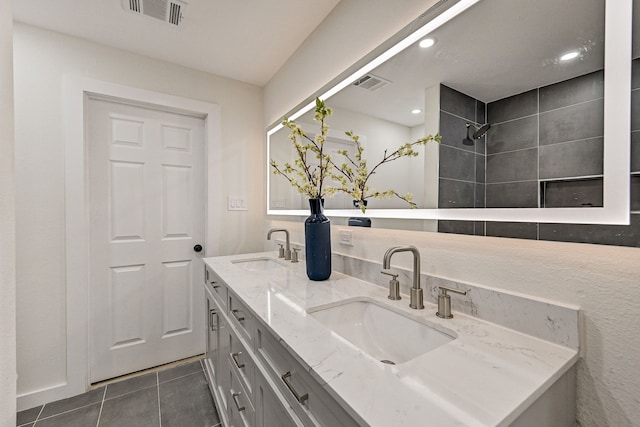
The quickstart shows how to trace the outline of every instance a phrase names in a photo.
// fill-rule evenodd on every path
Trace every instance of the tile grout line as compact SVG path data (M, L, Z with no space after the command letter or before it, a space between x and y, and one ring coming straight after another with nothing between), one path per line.
M46 404L43 404L36 418L33 423L33 426L35 427L37 421L39 420L42 413Z
M160 402L159 386L160 386L159 378L159 374L160 373L156 372L157 396L158 406L159 423L159 427L162 427L161 411Z
M96 427L98 427L100 422L101 415L103 408L106 396L108 385L105 385L105 389L103 395L99 412L96 424Z

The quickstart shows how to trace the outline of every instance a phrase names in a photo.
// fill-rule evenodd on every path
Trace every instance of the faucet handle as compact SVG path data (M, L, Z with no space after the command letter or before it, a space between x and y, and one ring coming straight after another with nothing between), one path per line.
M283 258L285 257L283 244L277 244L279 245L278 254L279 252L278 258Z
M398 274L393 273L385 270L381 270L381 273L387 275L391 276L391 280L389 282L389 292L388 299L393 300L400 300L401 298L399 291L399 281L397 280Z
M297 263L299 262L298 257L298 252L300 249L301 248L293 247L292 246L291 261L293 263Z
M451 312L451 304L450 295L448 295L448 292L452 292L457 293L466 296L467 292L452 288L441 286L439 286L438 303L438 310L436 314L437 316L442 318L449 319L453 317L453 315Z

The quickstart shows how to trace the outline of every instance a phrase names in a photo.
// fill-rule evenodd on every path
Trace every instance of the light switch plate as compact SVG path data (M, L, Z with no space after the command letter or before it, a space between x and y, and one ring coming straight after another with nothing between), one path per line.
M352 232L348 230L339 230L339 243L342 245L353 246L352 239Z
M247 211L248 209L246 201L243 197L229 196L228 197L228 210L231 211Z

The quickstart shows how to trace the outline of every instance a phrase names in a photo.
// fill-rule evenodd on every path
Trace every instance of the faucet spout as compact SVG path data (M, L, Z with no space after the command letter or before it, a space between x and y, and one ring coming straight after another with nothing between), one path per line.
M289 231L286 229L270 229L267 234L267 240L271 240L271 235L276 232L284 232L285 234L285 244L284 259L287 260L291 260L290 239Z
M420 254L417 248L413 246L396 246L387 250L383 258L383 269L389 269L391 265L391 259L394 254L400 252L411 252L413 255L413 281L410 293L410 307L416 309L424 309L424 304L423 291L420 286Z

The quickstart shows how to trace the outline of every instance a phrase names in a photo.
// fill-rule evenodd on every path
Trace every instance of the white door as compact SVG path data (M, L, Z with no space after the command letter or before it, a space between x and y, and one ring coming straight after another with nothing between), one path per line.
M96 382L203 353L205 344L205 335L202 309L204 298L202 253L195 252L194 245L204 245L204 119L111 101L90 99L88 103L87 135L89 151L90 278L89 289L89 339L90 383Z

